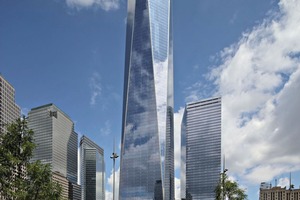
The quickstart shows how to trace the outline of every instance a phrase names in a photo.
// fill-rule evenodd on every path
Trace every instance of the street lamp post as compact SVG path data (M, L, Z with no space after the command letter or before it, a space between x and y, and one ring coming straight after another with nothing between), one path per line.
M222 180L222 199L225 200L225 184L226 172L229 170L225 168L225 155L223 155L223 165Z
M114 144L114 149L112 154L113 155L109 157L112 159L113 159L113 200L115 200L114 195L115 197L115 159L116 159L120 156L118 156L116 152L115 154L115 146Z
M225 200L225 182L226 172L229 170L227 169L223 169L222 178L222 199Z

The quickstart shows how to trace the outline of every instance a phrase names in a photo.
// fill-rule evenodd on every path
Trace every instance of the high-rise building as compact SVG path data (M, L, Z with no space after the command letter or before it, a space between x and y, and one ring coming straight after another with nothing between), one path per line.
M81 162L80 167L81 185L82 191L81 190L82 200L105 200L105 171L104 154L104 150L91 140L85 136L82 136L80 140L80 158Z
M125 72L124 87L123 110L123 117L121 147L119 200L149 199L155 199L174 200L174 162L173 119L173 61L171 19L171 0L128 0L128 9L126 39Z
M68 186L69 194L69 200L81 200L81 185L79 185L75 183L69 182L69 188Z
M20 108L15 102L15 90L13 86L0 74L0 133L3 133L5 130L5 125L14 121L15 120L20 117L21 113Z
M181 139L181 199L194 200L196 199L215 200L215 189L220 179L221 163L221 98L218 97L187 104L185 110L182 122Z
M28 115L28 127L34 131L34 140L37 145L33 152L33 158L30 160L33 161L40 160L43 164L49 163L53 172L58 172L67 178L69 182L77 183L77 172L78 138L77 134L74 130L74 124L70 118L66 114L53 104L48 104L42 106L31 109Z
M52 179L53 181L58 183L59 184L60 184L62 190L61 193L61 198L64 200L69 200L69 182L64 175L57 171L56 171L52 173Z

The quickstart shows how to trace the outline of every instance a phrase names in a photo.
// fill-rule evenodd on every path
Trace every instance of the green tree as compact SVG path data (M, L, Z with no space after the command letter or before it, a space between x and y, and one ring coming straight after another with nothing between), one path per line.
M215 191L216 196L216 200L227 200L225 199L232 200L245 200L247 199L247 195L245 191L239 187L238 183L234 181L228 179L228 176L225 174L227 173L222 173L221 176L219 183L216 188Z
M60 199L60 195L62 190L61 186L56 182L52 182L52 173L49 164L43 164L39 161L36 161L35 163L29 164L27 170L27 174L30 178L26 181L28 186L27 189L28 193L27 194L26 199L31 200L41 200L39 199L48 200L56 200Z
M33 141L33 131L28 129L27 124L27 120L23 117L6 126L6 133L0 133L0 196L1 196L8 200L46 199L60 199L61 193L61 187L56 183L52 181L52 173L49 165L44 165L39 161L32 163L30 163L35 145Z

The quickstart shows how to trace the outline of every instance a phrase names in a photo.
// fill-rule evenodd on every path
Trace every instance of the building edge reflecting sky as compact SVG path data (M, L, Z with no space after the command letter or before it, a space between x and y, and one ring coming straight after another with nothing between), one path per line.
M120 180L120 184L119 199L174 199L174 165L173 94L173 66L172 35L170 30L171 12L170 0L159 1L157 0L128 0L128 11L126 37L126 46L124 88L122 136L121 147Z
M215 189L219 181L221 168L221 97L216 98L212 98L187 104L185 110L182 122L181 131L181 198L189 200L196 199L215 200Z

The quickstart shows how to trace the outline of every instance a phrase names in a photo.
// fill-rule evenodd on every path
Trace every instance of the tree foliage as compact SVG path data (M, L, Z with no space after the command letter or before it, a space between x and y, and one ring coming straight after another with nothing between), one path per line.
M28 129L26 118L21 118L6 126L6 132L0 134L0 197L3 197L8 200L17 200L52 199L60 199L61 193L61 188L59 184L52 181L52 173L49 165L42 164L40 161L30 163L35 146L33 139L33 131Z
M232 200L245 200L247 199L247 195L245 191L239 187L238 183L234 181L228 179L228 176L225 174L227 173L222 173L221 176L219 183L216 188L215 191L216 196L216 200L227 200L225 199Z

